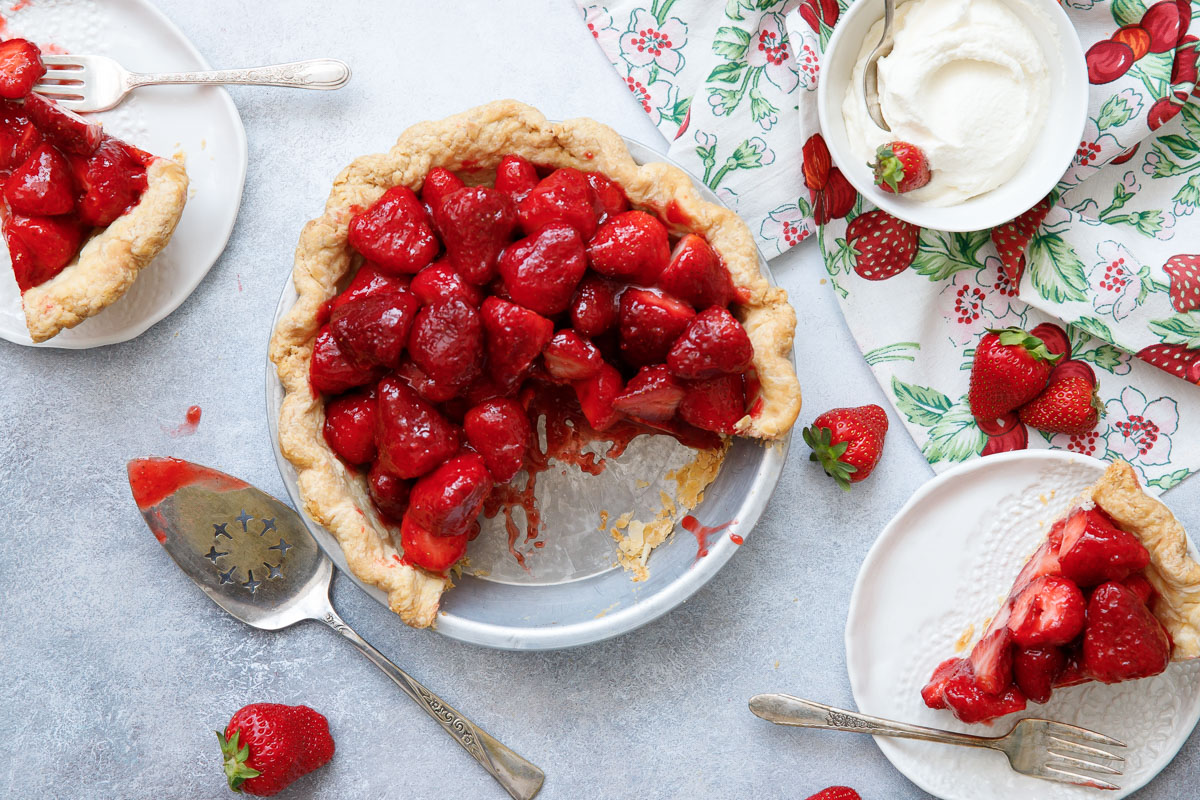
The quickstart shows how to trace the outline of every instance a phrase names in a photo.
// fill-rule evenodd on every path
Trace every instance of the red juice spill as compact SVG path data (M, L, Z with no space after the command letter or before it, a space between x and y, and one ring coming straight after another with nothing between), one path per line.
M728 522L718 526L702 526L694 516L687 515L680 522L682 527L692 533L696 538L698 545L697 558L705 557L708 553L708 542L710 536L727 528L733 522Z
M735 545L741 545L745 542L742 536L735 534L731 534L730 539Z
M199 405L192 405L187 409L185 417L185 422L173 428L168 429L164 428L165 432L169 435L174 438L185 436L189 436L195 433L201 420L202 410Z
M146 510L160 503L173 493L187 486L200 486L217 491L232 491L249 487L245 482L215 470L175 458L151 458L132 459L127 466L130 484L134 499L140 509Z

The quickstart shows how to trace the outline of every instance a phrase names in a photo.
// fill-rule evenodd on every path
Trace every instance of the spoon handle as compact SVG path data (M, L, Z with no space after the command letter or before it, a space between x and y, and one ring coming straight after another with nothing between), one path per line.
M530 800L540 791L545 775L540 769L495 739L393 663L358 634L330 607L319 619L347 639L392 680L493 776L515 800Z

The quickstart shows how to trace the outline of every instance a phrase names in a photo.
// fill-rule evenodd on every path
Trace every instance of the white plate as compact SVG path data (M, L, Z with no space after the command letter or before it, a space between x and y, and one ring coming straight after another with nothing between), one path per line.
M50 340L42 346L79 349L118 343L136 337L176 309L190 295L222 253L236 221L247 170L247 142L240 117L226 90L216 87L151 87L138 90L115 110L95 115L110 133L156 155L186 154L191 190L186 209L170 244L142 274L124 297L94 317ZM4 10L12 35L23 35L43 45L54 44L73 52L111 56L133 71L186 71L211 69L207 62L181 32L147 0L40 0L17 11ZM20 294L9 264L0 265L0 338L32 346L20 304Z
M1061 451L1038 450L996 454L945 472L920 488L885 528L867 556L855 583L846 630L847 667L857 708L864 713L926 726L998 736L1022 716L1039 716L1082 726L1129 743L1125 775L1113 781L1124 788L1116 792L1100 792L1017 775L999 752L875 737L883 753L899 770L925 791L947 800L1057 800L1061 798L1122 798L1143 786L1170 762L1200 719L1200 664L1172 664L1162 676L1111 686L1092 683L1055 691L1051 700L989 726L960 724L949 712L928 709L918 694L937 664L955 654L955 641L973 623L977 639L981 623L994 614L1024 561L1044 538L1049 525L1105 470L1103 461Z

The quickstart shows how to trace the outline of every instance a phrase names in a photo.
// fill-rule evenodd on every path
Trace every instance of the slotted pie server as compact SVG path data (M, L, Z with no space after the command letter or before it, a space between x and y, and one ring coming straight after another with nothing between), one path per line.
M528 800L538 793L545 779L542 771L481 729L389 660L354 631L335 611L328 597L334 566L321 550L298 514L271 496L230 475L186 461L168 458L142 458L128 462L128 473L133 497L152 532L179 567L216 603L240 621L262 630L277 630L304 620L320 620L352 643L408 695L495 778L514 799Z

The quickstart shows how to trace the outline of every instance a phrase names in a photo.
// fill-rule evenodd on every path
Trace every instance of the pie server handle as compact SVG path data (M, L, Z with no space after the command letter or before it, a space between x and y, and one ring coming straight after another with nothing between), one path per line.
M545 778L543 771L498 741L393 663L352 629L329 606L324 615L316 618L328 625L349 641L408 695L499 782L514 800L531 800L539 793Z

